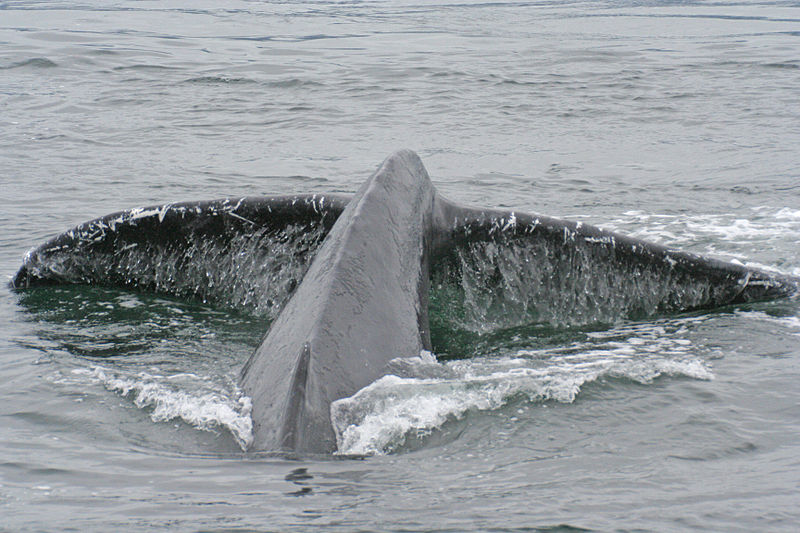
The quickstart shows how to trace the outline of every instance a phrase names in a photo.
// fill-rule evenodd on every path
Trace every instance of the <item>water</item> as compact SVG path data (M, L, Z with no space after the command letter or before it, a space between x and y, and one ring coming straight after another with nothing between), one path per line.
M318 2L89 2L0 2L0 271L10 278L30 247L85 220L136 206L263 194L353 192L388 153L405 146L419 152L439 191L456 201L567 217L683 249L800 275L800 196L796 152L800 139L800 3L794 2ZM236 386L237 371L263 336L272 308L247 305L190 292L190 298L98 287L60 287L13 293L3 286L0 297L0 530L360 531L793 530L799 521L800 309L794 300L634 321L608 318L544 325L514 322L518 310L492 315L509 323L444 331L446 351L394 362L396 372L335 405L341 453L331 458L278 457L247 452L249 405Z

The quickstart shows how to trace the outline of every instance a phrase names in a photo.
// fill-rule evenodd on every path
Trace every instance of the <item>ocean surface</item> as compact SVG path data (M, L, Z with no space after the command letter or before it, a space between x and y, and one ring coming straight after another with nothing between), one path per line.
M418 151L440 193L458 202L568 218L714 257L800 276L800 1L782 1L265 1L0 1L0 427L0 531L797 531L800 515L800 301L793 299L648 319L489 328L461 341L465 358L422 353L337 406L343 434L337 454L327 457L290 457L248 452L252 431L248 400L237 387L237 373L267 329L270 317L243 308L106 287L52 287L13 292L7 285L28 249L83 221L120 210L172 202L270 194L352 192L397 148Z

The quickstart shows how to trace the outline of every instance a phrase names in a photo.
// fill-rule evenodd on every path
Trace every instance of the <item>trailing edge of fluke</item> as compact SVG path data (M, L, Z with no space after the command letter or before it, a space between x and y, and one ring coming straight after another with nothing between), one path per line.
M16 288L55 283L88 283L127 286L218 302L222 294L239 302L258 302L275 316L265 338L241 370L241 387L253 401L254 449L320 453L336 451L336 435L331 422L330 403L351 395L387 373L391 359L416 356L431 348L428 311L431 268L460 251L489 246L514 251L525 247L541 266L558 266L556 290L591 293L590 277L600 273L616 283L605 283L603 295L589 295L585 305L603 305L602 300L615 301L613 308L624 314L642 308L635 295L647 300L647 308L654 312L675 312L783 297L798 292L798 279L677 251L589 226L542 216L460 206L438 195L418 155L402 150L388 157L353 197L315 195L229 199L207 202L171 204L116 213L83 224L30 251L11 284ZM259 293L271 284L286 283L284 298L266 298ZM208 261L226 265L222 277L209 270ZM550 283L549 279L530 277L530 283ZM293 270L286 275L275 275L289 265Z

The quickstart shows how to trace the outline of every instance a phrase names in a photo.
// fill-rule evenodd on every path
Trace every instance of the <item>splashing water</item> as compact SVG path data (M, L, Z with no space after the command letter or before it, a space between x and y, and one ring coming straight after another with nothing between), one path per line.
M190 373L180 373L167 376L145 372L127 373L100 366L93 366L89 368L75 369L71 373L80 376L84 376L97 383L101 383L109 390L131 399L138 408L151 410L150 418L155 422L165 422L175 419L180 419L200 430L211 431L221 428L228 430L242 449L246 450L252 442L252 421L250 417L251 403L249 398L241 394L237 386L228 391L206 378Z
M384 454L401 450L410 436L422 437L471 411L499 411L514 401L572 403L585 385L605 379L625 379L646 385L661 376L682 376L705 380L714 379L709 364L697 353L710 351L694 345L686 336L692 323L701 319L685 318L646 324L623 325L606 331L586 334L586 339L563 348L531 351L521 350L511 356L487 357L438 363L434 357L426 353L416 358L393 361L395 374L387 375L348 398L335 401L331 407L331 417L337 438L338 454Z
M718 214L696 215L690 217L665 214L654 214L637 211L629 211L603 224L607 229L624 232L634 237L660 243L670 247L695 249L704 254L727 260L740 261L749 266L772 271L779 270L800 277L800 268L797 264L797 258L786 254L786 250L796 249L795 245L800 237L800 210L785 207L778 209L763 207L754 207L748 217L743 218L741 214ZM764 250L762 262L755 263L749 260L753 250Z
M238 370L263 331L263 320L243 315L233 315L195 303L165 298L160 296L99 287L61 286L32 289L23 293L20 302L31 312L30 317L41 330L35 347L47 354L42 363L60 362L69 368L63 372L58 364L52 370L49 380L63 389L66 394L82 394L89 386L100 386L129 400L138 408L147 411L154 422L180 420L198 429L215 433L230 433L240 448L246 449L253 438L249 399L243 396L237 385Z
M431 300L438 308L433 312L443 317L450 327L480 333L533 323L547 323L557 327L617 322L622 319L647 317L693 307L713 299L713 294L720 289L711 282L691 279L670 270L659 271L642 268L604 257L597 257L598 249L580 241L569 247L558 246L542 239L516 242L509 246L492 242L474 242L456 250L451 261L443 263L433 274L432 286L437 294Z
M203 302L273 318L277 315L307 269L316 249L327 232L322 226L292 225L278 231L260 230L245 234L236 234L215 239L194 236L185 247L165 247L153 244L132 246L106 254L98 253L84 254L73 252L52 254L36 266L39 270L59 273L60 278L72 283L94 282L142 288L163 294L198 299Z

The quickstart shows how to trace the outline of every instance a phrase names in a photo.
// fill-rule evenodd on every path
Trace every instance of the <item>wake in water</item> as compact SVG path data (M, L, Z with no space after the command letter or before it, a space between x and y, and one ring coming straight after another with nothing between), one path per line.
M706 380L714 378L708 362L715 354L712 349L696 345L688 338L692 325L704 319L695 317L621 326L602 332L588 333L585 339L562 348L538 350L521 350L510 356L476 358L439 363L431 353L424 352L417 358L393 360L394 374L383 377L351 397L334 402L330 408L340 454L381 454L401 450L409 438L420 438L471 411L496 411L518 401L538 403L551 401L572 403L585 385L608 379L623 379L646 385L661 376L681 376Z
M222 429L229 431L241 448L245 451L252 441L252 421L250 417L251 404L250 399L242 395L235 383L222 387L207 377L189 373L166 375L145 372L129 373L96 365L89 368L75 369L71 373L76 376L84 376L91 382L102 384L105 388L132 400L138 408L150 410L152 422L166 422L178 419L200 430L211 431Z
M204 305L145 293L133 293L122 290L83 286L60 286L23 292L20 302L29 312L37 331L35 348L47 354L39 363L54 365L48 380L69 395L83 396L84 391L98 386L119 395L147 413L154 423L182 422L194 428L218 434L230 434L241 449L246 449L253 438L249 399L243 396L237 385L238 369L257 343L264 326L264 319L217 310ZM142 440L157 449L165 445L144 426ZM101 401L103 396L89 395Z

